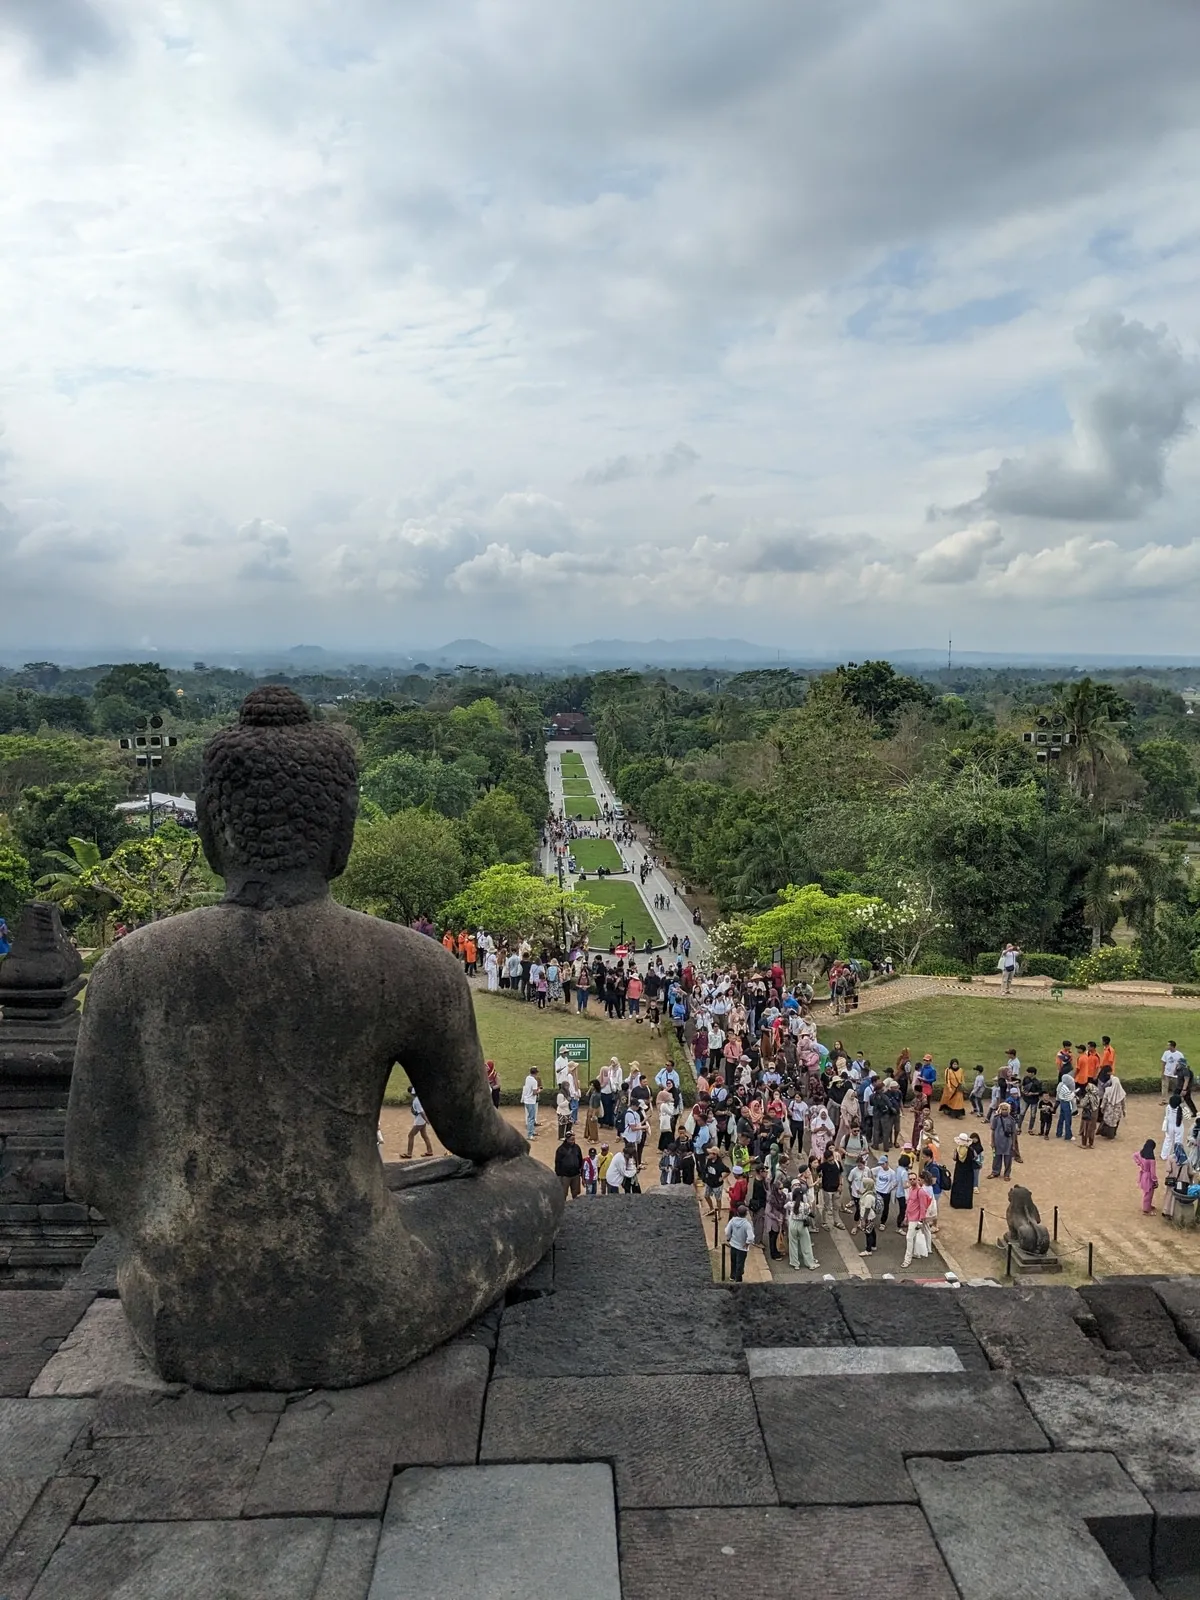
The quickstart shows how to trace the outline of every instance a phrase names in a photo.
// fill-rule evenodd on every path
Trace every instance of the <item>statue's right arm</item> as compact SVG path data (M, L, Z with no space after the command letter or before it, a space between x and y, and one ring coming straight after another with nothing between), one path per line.
M134 1188L141 1162L139 1131L144 1110L137 1088L140 1054L133 1008L120 980L125 953L118 946L99 963L91 975L86 993L71 1085L66 1132L66 1174L68 1194L99 1208L111 1222L119 1222L120 1198Z

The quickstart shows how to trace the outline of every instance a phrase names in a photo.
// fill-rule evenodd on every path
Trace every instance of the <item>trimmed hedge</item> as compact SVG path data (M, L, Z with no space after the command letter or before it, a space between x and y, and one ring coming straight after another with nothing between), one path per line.
M1023 952L1020 961L1020 976L1046 976L1058 982L1065 982L1068 978L1072 964L1072 958L1060 954L1045 952ZM980 975L991 975L997 973L1001 952L983 952L977 956L974 971Z
M971 977L971 968L965 963L950 957L931 953L920 957L909 970L912 974L919 975L966 978Z

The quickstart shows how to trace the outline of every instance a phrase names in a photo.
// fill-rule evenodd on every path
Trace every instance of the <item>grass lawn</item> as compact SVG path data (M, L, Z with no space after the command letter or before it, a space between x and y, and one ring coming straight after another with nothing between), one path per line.
M640 949L648 936L657 944L662 943L662 935L634 884L611 880L589 880L575 884L576 889L598 904L613 907L607 917L589 936L592 949L604 950L620 939L620 925L623 919L625 938L635 940Z
M839 1036L851 1051L860 1046L876 1068L893 1064L902 1048L907 1047L917 1062L928 1051L942 1071L951 1056L957 1056L970 1081L976 1063L982 1064L991 1084L1009 1046L1015 1048L1022 1063L1053 1079L1056 1052L1066 1037L1079 1044L1110 1034L1117 1057L1117 1070L1126 1088L1160 1084L1160 1056L1173 1036L1190 1061L1200 1060L1200 1011L1136 1006L1105 1006L1102 1000L1084 1004L1051 1001L1016 1001L950 996L923 1000L838 1019L819 1029L822 1042L829 1044Z
M578 839L570 842L570 851L575 857L580 871L593 872L603 867L615 872L623 871L623 863L617 847L609 840Z
M564 812L570 818L588 821L598 819L600 815L599 805L594 796L590 795L568 795L564 797Z
M579 779L563 779L563 792L567 795L583 794L590 795L594 793L589 781L585 778Z
M561 769L563 777L582 776L586 775L586 768L582 758L577 755L567 754L561 758Z
M632 1058L652 1077L669 1056L665 1039L653 1036L643 1023L608 1021L599 1009L590 1009L584 1018L577 1014L573 1000L569 1013L562 1005L539 1012L535 1005L476 990L474 996L477 1023L485 1058L494 1059L508 1103L515 1103L529 1067L538 1066L544 1087L553 1088L554 1039L588 1037L591 1041L591 1060L579 1069L582 1083L595 1076L611 1055L616 1054L627 1069ZM395 1104L404 1101L409 1083L401 1067L393 1069L384 1102Z

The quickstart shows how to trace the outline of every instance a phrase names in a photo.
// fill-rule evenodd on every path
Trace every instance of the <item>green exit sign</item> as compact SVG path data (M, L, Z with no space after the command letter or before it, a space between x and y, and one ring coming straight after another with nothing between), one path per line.
M555 1055L564 1054L570 1060L581 1063L588 1063L590 1059L590 1038L558 1038L554 1040Z

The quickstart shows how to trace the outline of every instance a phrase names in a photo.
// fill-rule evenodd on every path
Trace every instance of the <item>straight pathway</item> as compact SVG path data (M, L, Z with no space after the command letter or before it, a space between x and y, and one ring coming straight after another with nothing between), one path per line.
M709 935L703 928L692 923L691 914L665 873L659 868L652 869L644 885L640 881L638 868L646 852L643 847L617 844L617 849L628 870L628 878L638 889L649 913L668 943L674 934L678 937L681 949L685 937L691 939L691 955L696 958L706 957L710 947ZM600 805L616 803L617 799L602 770L594 741L553 742L547 746L546 782L553 811L561 812L563 801L561 756L568 749L581 756L587 778ZM548 846L542 852L543 872L549 877L557 876L557 868L553 849ZM652 902L659 893L670 901L671 910L657 909ZM597 820L595 826L601 830L605 824Z

